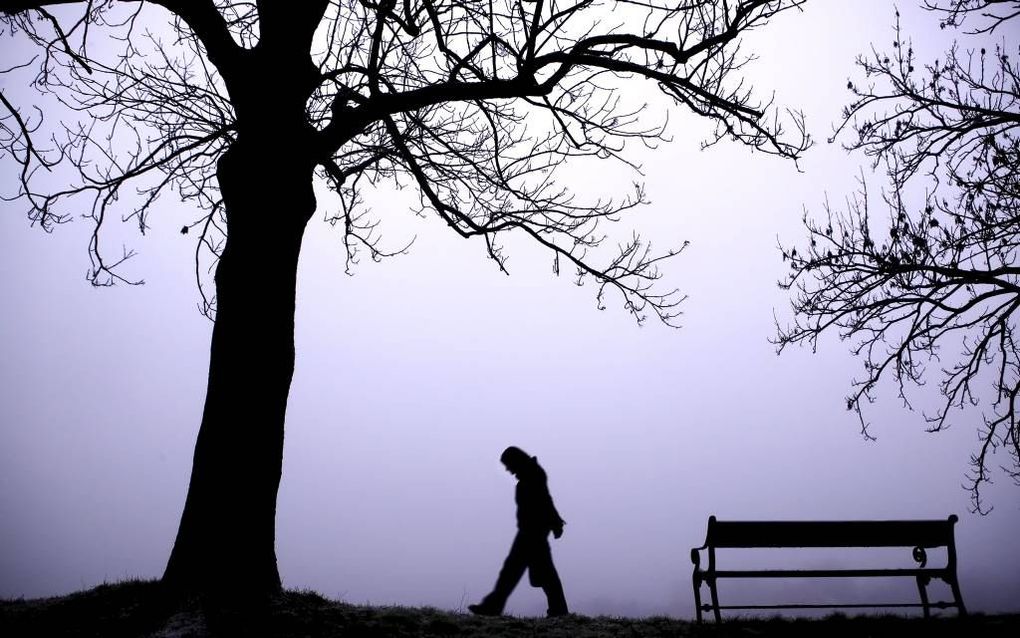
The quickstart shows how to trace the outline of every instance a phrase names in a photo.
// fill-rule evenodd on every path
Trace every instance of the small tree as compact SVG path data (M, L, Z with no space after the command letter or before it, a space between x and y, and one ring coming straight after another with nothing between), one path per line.
M778 349L797 342L815 345L822 334L833 331L854 344L852 351L864 361L864 375L856 380L846 407L857 412L865 437L869 433L862 406L872 401L880 379L891 376L899 386L899 396L910 406L905 387L937 379L942 401L938 410L923 413L930 432L949 428L953 414L984 401L980 445L972 457L968 485L975 511L984 511L980 487L990 480L990 455L1001 446L1010 458L1006 471L1020 483L1020 344L1016 342L1020 300L1020 76L1012 44L982 45L964 49L955 43L941 59L921 67L910 41L902 35L897 11L893 49L857 59L865 80L847 83L853 97L836 132L853 131L845 148L863 153L885 169L890 184L881 197L889 214L876 221L869 213L867 189L851 199L848 209L805 221L810 244L781 251L793 270L781 286L794 289L795 324L778 332ZM925 7L942 15L942 27L956 27L971 15L985 19L975 31L986 34L1020 16L1020 2L957 0L950 2L927 2Z
M276 499L281 470L284 415L294 362L293 327L298 256L305 227L317 208L313 182L323 178L339 197L339 208L325 216L340 228L350 264L360 252L376 259L403 249L385 251L360 197L373 184L411 185L418 193L421 211L432 213L462 237L479 239L500 269L506 266L500 239L511 232L528 236L584 280L594 281L600 307L612 293L639 322L649 313L668 324L676 316L677 293L656 288L659 262L675 252L656 254L637 236L607 255L603 227L644 201L640 186L624 198L582 200L556 181L557 170L573 159L589 157L623 162L626 142L659 140L665 128L646 121L642 105L619 90L628 80L645 80L675 105L716 123L714 142L726 137L764 152L795 159L809 143L797 114L795 138L787 141L775 116L757 103L736 75L746 60L739 51L740 37L804 0L684 0L668 3L537 0L328 0L233 2L222 0L153 0L149 2L0 0L6 34L34 46L34 88L59 99L72 115L44 136L38 111L19 109L5 96L2 142L6 161L16 163L20 198L33 221L48 229L74 211L84 210L97 226L89 250L95 284L131 281L102 249L101 234L114 204L144 230L153 201L170 188L201 212L181 229L196 232L199 264L215 263L215 294L203 294L206 312L215 317L207 395L184 513L163 581L179 589L273 591L280 587L274 545ZM48 169L71 180L54 190Z

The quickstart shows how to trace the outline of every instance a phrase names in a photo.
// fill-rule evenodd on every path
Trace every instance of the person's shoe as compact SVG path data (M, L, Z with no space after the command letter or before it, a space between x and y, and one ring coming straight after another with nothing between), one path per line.
M500 616L501 612L485 606L484 604L472 604L468 606L468 610L473 614L481 616Z
M570 612L566 610L556 610L558 611L548 610L546 616L548 618L553 618L569 616Z

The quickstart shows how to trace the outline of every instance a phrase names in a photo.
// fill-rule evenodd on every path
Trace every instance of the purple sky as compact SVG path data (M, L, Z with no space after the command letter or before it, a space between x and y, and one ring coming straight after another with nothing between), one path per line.
M902 410L893 388L886 386L870 415L877 441L865 442L842 402L859 364L831 337L816 354L793 350L778 358L769 342L775 317L789 319L777 241L799 241L802 208L819 213L826 194L835 205L855 188L861 160L824 141L844 101L854 55L891 40L892 4L879 1L813 1L803 14L786 14L746 43L762 57L747 73L763 95L775 88L779 102L804 109L817 142L801 168L727 144L701 152L706 125L688 117L674 118L673 143L637 154L652 203L619 229L622 238L636 226L663 248L693 242L668 268L667 278L689 295L680 331L650 323L639 329L613 299L605 312L596 311L592 291L552 275L551 258L520 239L508 242L510 278L501 275L477 243L461 241L435 222L412 216L407 193L376 192L370 200L394 246L416 233L418 239L409 256L359 267L356 277L344 277L340 237L316 221L306 236L299 277L296 370L289 406L276 542L283 584L358 603L424 605L460 610L489 591L514 532L512 479L497 462L502 448L513 443L540 457L567 530L552 548L572 610L589 614L693 616L688 550L703 541L707 516L735 519L943 518L956 512L962 595L972 611L1020 611L1020 492L1002 472L985 492L995 511L984 517L968 513L968 495L961 487L977 434L966 420L938 436L924 433L921 415ZM0 350L0 597L54 595L130 577L158 578L169 553L184 500L204 393L211 324L196 311L191 238L176 231L192 217L167 198L144 238L125 225L108 240L128 242L141 253L127 268L147 285L95 290L84 281L88 224L79 220L47 235L27 224L20 204L0 203ZM914 601L914 584L905 582L811 583L812 595L876 598L875 589ZM947 42L932 18L903 2L904 23L925 60L939 54ZM615 167L585 167L574 182L578 192L632 180ZM522 583L507 607L512 614L543 613L542 593ZM841 564L844 554L815 555L824 565ZM0 57L24 53L4 37Z

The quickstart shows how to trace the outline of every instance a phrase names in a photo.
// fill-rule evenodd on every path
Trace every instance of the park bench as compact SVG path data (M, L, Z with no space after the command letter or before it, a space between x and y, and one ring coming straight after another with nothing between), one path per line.
M724 609L783 609L921 607L925 617L929 617L931 608L945 609L955 607L959 615L966 615L957 578L954 526L958 519L954 514L943 520L863 521L719 521L713 516L709 517L706 539L703 546L691 549L694 594L697 621L702 622L702 613L711 610L717 623L721 620L720 611ZM727 605L720 605L717 584L720 579L837 578L910 577L915 579L921 603ZM768 569L746 570L718 569L716 553L721 549L792 548L884 548L909 547L917 567L876 569ZM929 602L926 585L934 578L940 579L949 585L954 598L953 602ZM926 549L946 547L947 563L941 567L928 567ZM712 604L701 604L701 584L708 586ZM701 551L707 551L707 568L701 569Z

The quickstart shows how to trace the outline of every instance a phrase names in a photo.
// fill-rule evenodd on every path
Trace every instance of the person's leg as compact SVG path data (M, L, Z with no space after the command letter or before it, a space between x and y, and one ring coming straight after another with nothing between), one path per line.
M474 613L486 615L497 615L501 614L507 600L523 575L528 565L526 543L522 535L518 534L515 538L508 555L501 569L493 591L485 597L479 605L470 605L468 609Z
M552 561L551 552L547 538L542 538L532 545L529 568L535 576L532 582L541 586L546 595L548 604L547 616L561 616L569 613L562 586L558 573Z
M567 615L569 611L562 586L561 582L554 566L550 566L551 570L547 579L543 585L543 589L547 597L548 605L547 615L551 617Z

